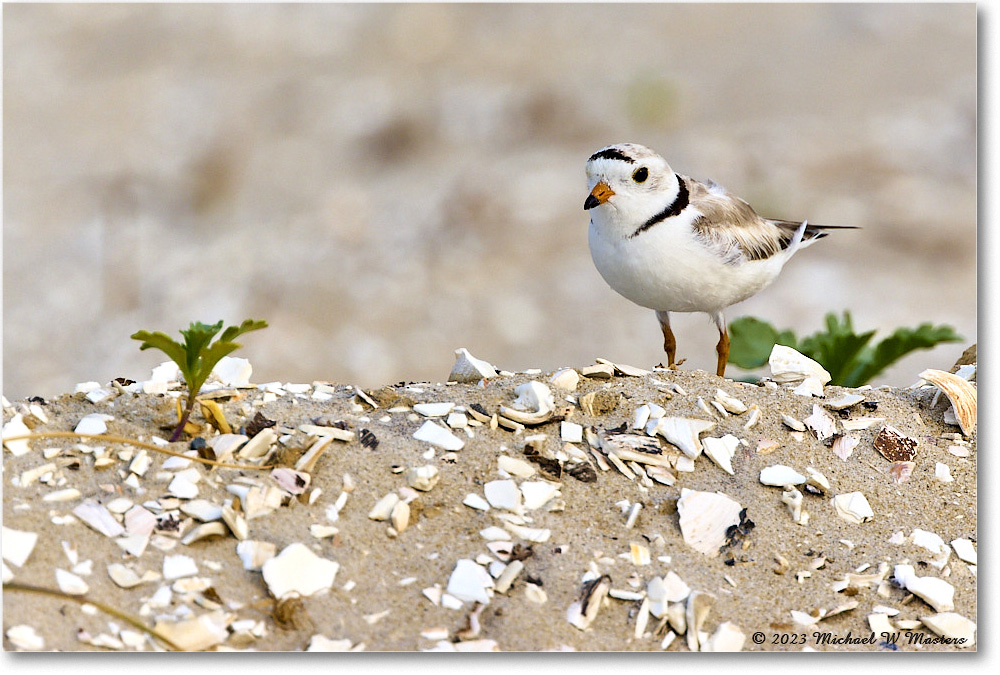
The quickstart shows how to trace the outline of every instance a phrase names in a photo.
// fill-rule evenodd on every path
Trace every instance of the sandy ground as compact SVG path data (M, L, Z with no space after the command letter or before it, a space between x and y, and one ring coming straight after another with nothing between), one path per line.
M865 398L837 421L877 416L919 442L910 480L894 483L887 461L872 446L882 423L852 433L861 442L845 462L808 431L797 438L781 421L782 413L801 420L812 414L814 404L838 399L849 390L827 386L825 400L806 398L781 389L725 381L702 371L657 371L644 377L582 378L576 392L553 389L561 403L599 392L593 416L571 403L565 419L601 432L629 424L638 405L655 401L671 416L711 419L696 401L711 401L718 387L761 411L760 422L746 430L749 413L714 418L716 426L701 437L732 434L746 442L734 456L731 476L703 455L670 486L595 467L596 480L584 483L562 467L557 501L524 513L529 527L551 530L546 542L511 537L525 548L524 568L505 593L496 592L478 614L479 630L468 630L472 601L454 610L433 603L423 590L446 587L459 559L497 563L480 531L504 523L501 510L480 511L462 504L468 493L483 496L485 483L508 478L498 468L499 456L525 458L526 437L545 435L534 447L546 455L561 449L560 424L554 421L516 432L488 425L455 430L465 445L453 454L412 437L426 420L408 408L420 402L451 402L466 408L479 403L490 415L514 400L514 387L531 380L546 382L552 373L502 375L482 384L402 383L371 392L381 406L374 410L348 385L331 385L329 401L312 399L313 389L263 402L263 391L251 387L219 401L233 427L244 427L258 411L289 433L272 460L288 467L314 439L295 429L301 424L340 422L357 434L368 428L378 445L335 441L316 463L306 494L249 523L249 540L274 543L278 553L297 541L339 566L331 591L276 605L260 572L243 569L232 533L183 545L178 539L198 522L183 522L178 532L157 531L141 556L126 555L112 540L67 515L87 498L106 505L121 497L140 504L163 498L178 468L163 470L167 456L157 455L135 489L124 482L134 449L124 445L49 439L32 441L30 453L17 457L4 450L4 528L37 533L38 541L24 566L7 565L17 583L56 588L56 570L74 567L65 549L75 547L88 597L152 623L210 614L230 628L213 648L301 651L318 635L367 651L471 648L504 650L659 650L671 626L653 616L637 638L635 625L643 612L640 601L606 598L591 625L583 631L567 622L567 608L580 597L586 574L608 575L612 589L643 593L652 578L673 572L693 590L715 598L701 631L704 639L727 621L745 635L744 650L847 650L869 652L891 649L867 620L877 605L899 610L890 620L898 632L897 650L954 651L956 646L917 643L935 636L927 629L899 629L934 612L929 605L892 582L895 564L912 564L917 575L942 578L954 587L954 612L977 621L976 570L952 553L943 568L932 565L932 552L908 542L889 543L895 532L907 539L917 528L938 534L945 543L958 539L977 540L976 442L966 445L943 420L946 404L930 405L934 390L856 389ZM14 648L6 634L13 626L30 625L52 650L98 650L80 639L132 638L121 621L66 600L4 592L4 649ZM162 396L123 393L95 404L74 393L41 403L49 423L28 417L35 431L71 430L86 413L109 413L108 433L146 440L167 435L174 402ZM715 556L699 553L684 542L676 507L682 489L723 493L740 503L754 526ZM759 483L760 470L774 464L821 471L832 485L827 495L804 494L808 525L795 524L778 488ZM435 465L441 480L410 502L411 517L401 534L367 516L380 497L406 488L406 468ZM218 504L234 496L225 489L243 478L274 486L268 472L192 465L199 476L197 497ZM164 558L180 554L192 558L198 571L180 580L156 579L130 589L119 588L108 576L107 566L119 562L139 572L163 573ZM862 491L875 514L871 521L853 525L836 515L831 496ZM838 592L831 587L854 571L875 572L886 563L885 583ZM794 623L792 611L832 610L853 600L856 607L808 627ZM17 485L23 473L51 460L59 465L46 484ZM104 445L113 462L95 470L93 447ZM80 492L68 501L45 502L44 496L71 487ZM630 552L633 543L649 549L650 564L636 564ZM165 586L175 589L166 603L153 608L150 598ZM335 523L328 518L329 508L353 485ZM312 525L334 526L338 534L320 539L310 531ZM627 507L643 504L633 528L626 528ZM934 478L938 462L948 465L953 482ZM690 649L683 634L666 647L672 652ZM233 622L245 621L257 634L232 632ZM3 411L5 424L25 403L15 402ZM862 644L822 643L851 637L873 640ZM952 455L956 445L972 451L968 458ZM61 448L52 460L41 456L49 448ZM574 444L595 460L586 442ZM308 490L322 490L311 505Z

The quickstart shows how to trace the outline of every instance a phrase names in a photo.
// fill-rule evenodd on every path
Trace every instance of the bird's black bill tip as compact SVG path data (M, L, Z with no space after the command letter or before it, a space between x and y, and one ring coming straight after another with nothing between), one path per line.
M589 210L599 206L601 202L592 194L590 194L585 201L584 206L584 210Z

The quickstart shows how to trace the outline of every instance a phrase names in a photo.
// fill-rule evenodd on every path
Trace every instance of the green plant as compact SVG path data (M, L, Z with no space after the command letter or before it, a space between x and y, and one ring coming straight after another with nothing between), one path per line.
M222 329L223 321L208 325L198 322L192 323L188 330L179 330L185 339L183 345L161 332L152 332L141 330L133 334L131 338L142 342L140 350L154 348L162 351L177 364L188 387L186 406L178 426L169 440L172 442L178 440L193 410L197 394L219 360L242 346L232 341L238 336L247 332L268 327L266 321L247 319L239 325L227 327L213 344L211 340Z
M791 330L778 331L770 324L754 317L742 317L732 322L729 327L731 339L729 362L748 370L758 368L766 364L773 346L778 344L790 347L819 362L832 375L831 384L855 388L865 384L894 362L916 349L929 349L940 343L961 341L962 337L957 334L951 326L924 323L915 328L898 328L888 337L873 346L868 345L876 331L872 330L860 334L854 333L850 312L844 311L842 320L832 313L825 316L826 329L799 340Z

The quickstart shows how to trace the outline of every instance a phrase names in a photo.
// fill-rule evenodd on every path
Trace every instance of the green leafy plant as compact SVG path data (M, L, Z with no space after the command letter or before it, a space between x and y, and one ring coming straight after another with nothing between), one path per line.
M161 332L152 332L141 330L133 334L131 338L142 342L140 350L154 348L162 351L177 364L188 387L186 406L178 426L169 440L172 442L178 440L193 410L197 394L217 363L224 357L241 347L234 339L243 333L268 327L266 321L247 319L239 325L227 327L213 344L212 340L222 328L223 320L209 326L199 322L192 323L188 329L178 331L184 336L184 344L180 343Z
M754 317L742 317L729 324L731 342L729 362L748 370L756 369L766 364L773 346L778 344L790 347L820 363L832 375L831 384L849 387L861 386L875 377L890 365L910 352L919 349L929 349L941 343L961 341L962 337L950 326L924 323L915 328L898 328L887 338L872 346L868 345L876 331L872 330L859 334L855 333L850 313L845 310L841 319L831 312L825 316L826 329L799 340L791 330L779 331L770 324Z

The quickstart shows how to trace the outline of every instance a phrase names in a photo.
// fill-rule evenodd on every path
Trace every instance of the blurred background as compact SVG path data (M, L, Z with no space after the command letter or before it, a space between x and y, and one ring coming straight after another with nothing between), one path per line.
M610 291L591 264L587 243L584 162L606 144L631 140L657 149L680 173L718 181L767 216L864 227L832 236L796 256L771 288L728 311L729 320L749 313L804 335L818 330L827 311L852 310L856 328L889 330L926 321L952 324L967 340L909 356L875 382L909 386L923 367L948 367L976 337L977 20L975 4L561 5L16 5L3 8L3 389L9 399L71 391L77 381L144 378L163 355L140 351L128 335L140 328L175 333L193 320L265 318L272 327L243 341L257 382L331 380L367 386L448 377L456 347L510 370L588 365L598 356L648 368L664 359L656 317ZM684 368L714 369L716 331L706 316L692 313L673 319Z

